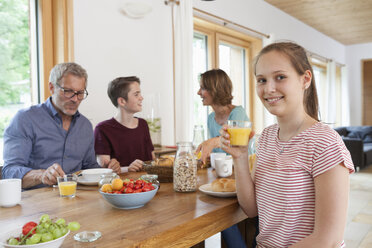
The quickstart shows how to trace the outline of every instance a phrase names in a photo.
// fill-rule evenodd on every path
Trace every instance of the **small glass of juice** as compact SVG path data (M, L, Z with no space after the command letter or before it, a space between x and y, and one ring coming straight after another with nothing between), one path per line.
M75 197L76 193L77 181L77 176L73 174L67 174L62 177L57 177L58 185L61 198L62 197L66 197L71 198Z
M249 141L249 137L251 132L251 122L247 121L229 120L228 121L228 127L227 132L229 133L230 137L230 142L231 146L247 146Z

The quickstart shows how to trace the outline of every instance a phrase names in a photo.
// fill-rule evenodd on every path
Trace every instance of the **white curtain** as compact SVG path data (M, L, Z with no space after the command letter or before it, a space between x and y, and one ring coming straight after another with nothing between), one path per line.
M342 107L341 126L349 126L350 124L350 103L349 105L350 99L349 94L350 90L348 88L348 70L346 66L342 66L341 69L341 101Z
M326 110L325 122L329 123L330 126L334 127L334 123L336 123L336 115L337 111L336 106L336 63L333 61L329 61L327 64L327 85L326 90L328 97L327 101L328 103Z
M192 45L193 39L193 16L192 1L188 0L180 0L180 4L175 6L174 20L175 30L175 74L175 100L176 98L175 107L176 110L175 115L175 128L176 142L185 141L192 141L193 124L193 94L196 94L193 91L192 66L192 59L193 49Z

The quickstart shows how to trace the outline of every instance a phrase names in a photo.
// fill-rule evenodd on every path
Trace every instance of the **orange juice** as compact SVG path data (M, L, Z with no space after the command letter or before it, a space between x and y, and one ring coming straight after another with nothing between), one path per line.
M74 197L76 193L76 190L77 182L73 181L68 181L66 182L59 182L58 186L59 186L60 195L63 196Z
M230 144L233 146L246 146L248 145L249 137L251 132L251 128L230 127L229 127L227 130L230 136Z

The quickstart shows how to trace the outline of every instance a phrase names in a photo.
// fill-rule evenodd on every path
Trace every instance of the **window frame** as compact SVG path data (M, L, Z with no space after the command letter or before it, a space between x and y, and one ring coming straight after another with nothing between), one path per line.
M259 100L256 96L255 91L255 79L252 68L254 57L258 54L262 47L262 40L244 33L238 31L234 29L225 27L198 17L194 16L194 32L198 32L207 36L208 52L208 69L217 68L219 64L218 47L219 41L223 41L229 44L245 47L246 51L246 80L249 84L245 86L246 91L245 94L246 98L245 101L248 107L246 108L247 114L251 121L253 128L258 127L262 128L262 121L259 121L257 112L259 111L256 107Z

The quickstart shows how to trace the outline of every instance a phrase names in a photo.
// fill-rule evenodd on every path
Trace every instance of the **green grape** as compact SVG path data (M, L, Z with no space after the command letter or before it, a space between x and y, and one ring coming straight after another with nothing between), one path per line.
M61 229L64 236L68 231L68 228L66 227L64 227Z
M31 244L36 244L40 242L41 238L42 235L40 234L35 234L33 235L29 238L28 239L30 240Z
M36 233L40 233L41 234L46 232L46 230L42 225L38 225L36 229Z
M29 238L27 239L26 240L26 245L30 245L34 244L34 242L33 244L30 238Z
M48 229L50 227L50 223L46 222L41 225L46 229Z
M76 231L80 229L80 224L77 222L71 222L69 223L68 224L68 229L70 229L72 231Z
M19 243L19 241L17 239L13 238L12 238L8 240L8 244L11 245L18 245Z
M56 229L55 225L51 224L53 225L50 225L48 229L50 231L48 232L52 232Z
M48 214L43 214L40 218L40 222L43 223L50 221L50 218Z
M65 225L66 222L65 221L63 218L60 218L56 220L55 223L59 225Z
M57 239L63 236L62 230L60 229L54 229L53 231L53 235L54 239Z
M41 239L42 242L47 242L53 240L53 235L51 233L47 232L48 233L43 233Z

